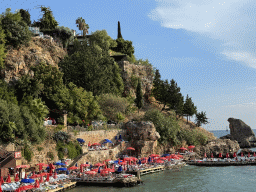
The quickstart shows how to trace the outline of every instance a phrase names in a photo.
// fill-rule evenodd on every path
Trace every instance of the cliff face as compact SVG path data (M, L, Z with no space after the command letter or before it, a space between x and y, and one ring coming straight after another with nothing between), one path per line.
M33 76L33 71L30 70L30 67L36 65L40 62L44 62L47 64L53 65L54 66L58 66L59 61L63 59L67 53L67 52L49 39L45 39L34 37L32 37L32 39L29 43L29 47L23 46L18 50L8 50L5 60L6 69L5 69L1 71L1 75L7 83L16 81L17 80L23 75L29 74L29 75Z
M150 95L151 90L153 86L153 78L154 80L153 73L153 68L149 66L139 65L131 64L127 61L121 61L119 62L118 63L120 68L122 72L122 76L124 81L125 89L125 94L128 95L129 93L129 91L134 98L136 95L136 87L134 87L134 85L137 77L141 79L142 89L143 96L146 92L147 95Z
M134 149L135 149L135 153L142 156L147 156L151 154L156 153L157 143L157 141L160 137L159 133L156 130L154 124L150 122L146 122L142 121L143 122L129 122L125 124L125 128L127 132L127 139L131 141L129 142Z

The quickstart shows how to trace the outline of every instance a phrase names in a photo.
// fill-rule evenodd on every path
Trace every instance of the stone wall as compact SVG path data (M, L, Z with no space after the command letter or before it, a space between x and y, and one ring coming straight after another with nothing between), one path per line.
M81 138L85 140L85 145L87 145L90 141L91 145L93 143L100 143L104 142L105 139L107 139L111 140L114 144L115 140L115 136L119 136L121 134L123 139L124 135L125 137L126 132L125 130L119 129L114 129L110 130L105 130L91 131L79 132L76 136L75 133L71 132L68 134L71 134L71 139L77 140L75 139L80 138Z

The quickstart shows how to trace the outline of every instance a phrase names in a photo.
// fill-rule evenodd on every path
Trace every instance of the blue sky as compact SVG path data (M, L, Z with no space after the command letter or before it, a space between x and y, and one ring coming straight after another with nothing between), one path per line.
M120 21L123 39L132 41L135 48L135 56L139 59L148 59L155 68L159 69L162 79L175 80L185 98L188 93L200 112L205 110L210 123L202 126L209 130L227 129L228 124L227 119L231 117L241 119L254 129L256 122L256 104L255 100L256 92L256 58L255 47L256 43L255 34L255 15L256 5L253 0L129 0L124 1L114 0L101 0L51 1L47 0L37 1L0 0L0 13L4 12L6 8L11 8L13 13L17 8L29 9L32 21L41 18L39 9L33 9L42 5L51 8L54 16L60 25L79 31L74 21L79 17L83 17L89 26L89 33L105 29L112 38L117 39L117 22Z

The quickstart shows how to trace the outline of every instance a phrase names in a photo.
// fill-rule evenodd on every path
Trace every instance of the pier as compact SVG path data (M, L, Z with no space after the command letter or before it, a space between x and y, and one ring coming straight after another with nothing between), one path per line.
M191 161L187 161L186 164L198 166L210 166L208 167L213 166L249 166L256 165L256 161L229 161L231 162L225 161L196 161L198 162L194 161L195 162Z
M163 171L165 170L165 166L163 165L164 166L159 166L146 169L144 169L136 171L130 171L126 172L134 175L136 175L140 180L140 176L144 175L158 172Z

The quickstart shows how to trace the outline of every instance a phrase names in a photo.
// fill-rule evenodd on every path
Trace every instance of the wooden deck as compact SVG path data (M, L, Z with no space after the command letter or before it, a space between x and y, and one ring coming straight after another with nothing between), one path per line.
M163 171L167 168L163 165L163 166L154 167L150 168L137 171L132 171L126 172L134 175L136 175L139 179L140 177L140 176L144 175L158 172Z
M68 189L71 189L77 186L76 185L77 182L70 182L70 183L63 185L65 186L61 188L59 187L55 189L51 190L47 191L49 192L57 192L64 191Z

